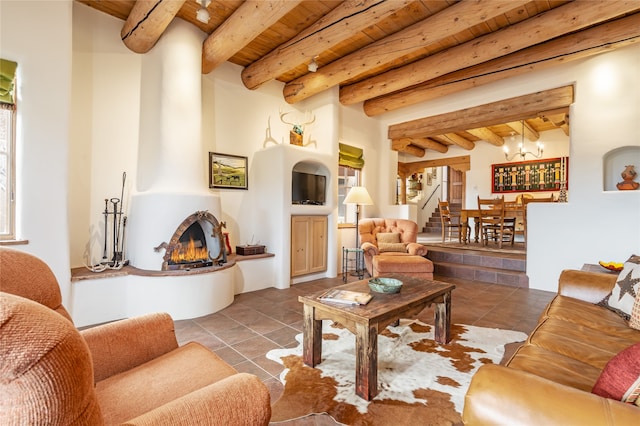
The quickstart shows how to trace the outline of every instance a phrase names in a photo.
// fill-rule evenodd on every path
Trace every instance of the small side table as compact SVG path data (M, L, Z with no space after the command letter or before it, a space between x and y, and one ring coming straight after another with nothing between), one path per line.
M357 275L359 279L363 279L364 275L364 250L359 248L347 248L343 247L342 250L343 257L342 260L342 272L343 282L347 282L347 277L350 271L352 271L353 275Z
M583 264L581 270L591 272L595 272L619 275L620 271L615 271L606 269L597 264Z

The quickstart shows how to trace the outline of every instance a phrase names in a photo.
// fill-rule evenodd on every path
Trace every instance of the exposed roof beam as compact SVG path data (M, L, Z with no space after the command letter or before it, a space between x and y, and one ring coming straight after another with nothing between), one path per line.
M468 171L470 168L470 155L463 155L465 156L450 157L446 158L405 163L406 162L398 162L398 171L405 175L410 175L430 167L435 167L448 166L456 168L457 170Z
M573 86L565 86L559 88L538 92L461 110L414 120L389 126L388 138L395 139L417 137L429 137L435 135L450 133L462 129L483 127L492 125L496 123L512 121L525 118L538 117L542 111L567 107L573 103Z
M309 73L286 84L283 92L285 99L288 103L295 103L300 101L383 64L399 58L411 52L455 34L526 4L528 0L501 0L488 2L460 2L407 28L371 44L357 51L318 69L316 73Z
M523 121L524 123L524 136L529 140L533 142L539 140L540 136L538 132L525 120L510 122L504 123L509 127L517 133L517 134L522 135L523 131Z
M568 114L564 113L545 113L547 114L542 114L542 118L545 120L551 121L555 126L560 127L567 136L569 136L569 118Z
M368 27L375 24L409 4L411 0L394 1L374 0L363 0L358 2L345 1L315 23L292 39L281 45L265 56L246 67L242 72L242 79L245 86L250 89L255 89L264 83L277 77L303 63L308 62L319 53L331 48L342 42L345 38L352 37Z
M137 0L134 5L121 30L121 38L124 44L132 51L138 53L146 53L154 46L166 29L182 6L185 0Z
M425 154L425 149L412 145L409 139L404 139L402 140L392 140L391 149L396 151L403 152L418 157L423 157Z
M449 147L437 141L427 138L407 138L405 139L393 140L399 145L413 145L419 148L426 149L430 149L442 153L446 153Z
M597 26L583 31L546 42L482 64L471 67L433 79L423 84L364 101L364 111L369 116L374 116L401 108L448 95L510 77L536 70L542 70L554 66L633 44L640 40L640 12L636 14Z
M584 2L580 1L567 4L540 14L526 20L425 58L350 85L340 89L340 102L347 105L391 93L409 86L416 85L448 73L479 64L563 35L571 31L576 31L639 9L640 2Z
M485 127L473 129L467 129L466 131L471 134L487 142L497 146L501 146L504 145L504 139L489 129Z
M475 142L469 140L465 138L454 133L446 133L441 136L453 144L457 145L464 149L469 150L473 150L475 146Z
M247 0L227 19L204 41L203 48L202 70L206 75L218 66L226 61L250 42L298 5L302 0L276 0L272 1L262 0Z

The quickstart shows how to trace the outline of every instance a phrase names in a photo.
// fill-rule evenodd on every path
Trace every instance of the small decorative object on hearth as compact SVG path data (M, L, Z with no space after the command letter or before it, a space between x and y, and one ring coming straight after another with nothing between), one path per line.
M621 182L616 185L619 190L636 190L640 185L640 183L634 181L638 173L635 170L634 165L626 165L624 170L622 171L621 175L623 179L623 182Z
M236 246L236 253L239 255L247 256L248 255L253 255L264 254L265 252L265 248L267 248L263 245L238 245L240 246Z
M226 247L227 255L232 254L232 250L229 239L229 234L228 232L224 232L223 234Z

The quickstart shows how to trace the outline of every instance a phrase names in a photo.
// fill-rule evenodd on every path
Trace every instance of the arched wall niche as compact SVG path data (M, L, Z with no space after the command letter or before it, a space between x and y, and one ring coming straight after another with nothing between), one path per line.
M640 173L640 146L624 146L608 151L603 157L603 191L618 191L616 184L622 181L621 172L629 165L635 165L636 171ZM635 180L640 182L640 178Z
M330 176L330 173L326 166L320 163L308 161L302 161L295 164L292 171L317 174L326 176Z
M293 175L294 172L299 172L314 175L319 175L325 177L324 182L324 199L323 204L326 204L330 199L329 187L331 189L331 176L330 172L326 166L318 162L308 161L301 161L295 164L292 169L292 185L295 186Z

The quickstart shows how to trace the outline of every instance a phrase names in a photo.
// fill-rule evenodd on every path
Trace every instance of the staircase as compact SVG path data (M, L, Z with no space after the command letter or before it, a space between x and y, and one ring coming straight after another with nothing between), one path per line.
M422 233L441 234L442 231L440 214L439 207L437 207L433 213L422 229ZM461 205L462 204L458 203L456 204L450 204L450 208L452 215L460 215Z
M529 280L526 274L526 253L509 253L494 251L477 250L465 248L445 247L434 245L425 244L428 248L428 253L426 257L434 262L434 274L446 277L460 278L494 284L528 288Z

